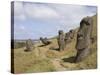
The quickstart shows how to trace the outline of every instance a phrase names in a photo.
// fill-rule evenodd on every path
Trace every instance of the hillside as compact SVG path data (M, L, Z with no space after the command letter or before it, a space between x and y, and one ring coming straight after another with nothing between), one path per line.
M91 44L91 53L86 59L81 62L77 63L72 63L73 60L76 54L75 43L76 45L76 36L77 30L76 28L75 32L76 30L75 37L72 41L72 42L68 44L65 50L61 52L59 50L58 52L58 48L57 39L56 38L50 39L49 39L52 43L49 45L45 46L44 47L42 43L36 43L35 45L35 49L33 51L29 52L25 52L25 47L14 49L14 63L15 73L23 73L38 72L44 72L59 71L75 70L86 69L93 69L97 68L97 39L96 41L97 35L97 15L96 15L92 17L93 19L93 29L92 36L95 40L93 44Z

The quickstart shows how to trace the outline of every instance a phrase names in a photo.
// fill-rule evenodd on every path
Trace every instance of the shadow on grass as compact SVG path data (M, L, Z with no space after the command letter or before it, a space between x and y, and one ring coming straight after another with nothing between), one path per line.
M31 52L31 50L26 49L23 51L27 52Z
M75 62L75 58L77 57L73 56L72 57L66 58L61 59L65 62L75 63L73 62Z
M43 47L48 45L40 45L37 47Z
M37 46L39 47L43 47L51 44L51 42L47 43L49 44L44 44Z
M59 48L55 48L51 47L50 50L54 50L59 51Z

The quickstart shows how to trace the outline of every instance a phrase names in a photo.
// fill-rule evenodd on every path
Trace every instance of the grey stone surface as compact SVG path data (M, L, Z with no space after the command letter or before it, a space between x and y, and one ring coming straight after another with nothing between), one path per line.
M69 43L71 42L70 33L69 32L65 34L65 46Z
M69 32L70 34L70 39L73 39L74 37L74 33L75 35L74 30L71 29Z
M31 51L35 48L34 45L34 44L31 39L27 39L29 40L26 40L26 50L24 51Z
M73 38L74 40L74 34L75 34L74 30L71 30L65 34L65 46L72 41Z
M88 55L90 51L90 45L91 41L90 37L91 39L91 34L92 28L93 24L92 26L93 22L92 24L93 20L89 17L86 17L82 19L80 23L80 27L78 32L77 35L77 41L76 45L77 53L75 61L77 62L80 61L87 56L88 56Z
M45 36L45 38L40 37L41 42L45 45L47 45L51 43L49 40L48 42L48 40Z
M64 50L65 45L65 41L64 38L65 40L64 32L61 30L59 30L58 35L59 33L58 37L58 41L59 49L60 51Z

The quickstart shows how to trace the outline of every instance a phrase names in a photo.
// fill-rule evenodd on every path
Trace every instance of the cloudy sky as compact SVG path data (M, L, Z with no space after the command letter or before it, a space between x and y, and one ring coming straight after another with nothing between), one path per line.
M49 38L57 35L58 34L58 30L64 30L62 31L67 32L71 29L73 29L79 27L79 24L82 18L86 16L92 16L96 14L97 12L97 7L95 6L88 6L76 5L60 4L39 3L23 2L16 2L18 1L14 2L14 38L17 39L30 39L28 38L35 39L39 39L39 37L49 37Z

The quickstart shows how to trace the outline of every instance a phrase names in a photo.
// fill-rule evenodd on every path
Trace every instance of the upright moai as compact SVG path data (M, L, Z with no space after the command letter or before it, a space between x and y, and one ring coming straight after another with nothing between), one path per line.
M64 38L65 40L64 34L62 30L59 30L58 34L59 33L58 37L58 41L59 49L60 51L64 50L65 45L65 41Z
M45 45L47 45L51 43L50 40L49 42L47 38L44 38L40 37L41 42Z
M29 40L26 40L26 50L24 51L31 51L35 48L34 45L34 44L31 39L27 39Z
M65 47L69 42L70 44L71 39L70 41L70 33L69 32L65 34Z
M74 37L74 30L71 30L65 34L65 46L69 43L71 42Z
M92 29L93 23L93 21L91 17L86 17L82 19L80 23L80 27L78 32L77 35L77 41L76 45L77 53L75 60L75 62L78 62L82 60L89 55L90 51L90 47L91 39L90 40L91 36Z
M74 33L75 35L74 30L71 29L69 32L70 34L70 39L73 39L74 37Z

